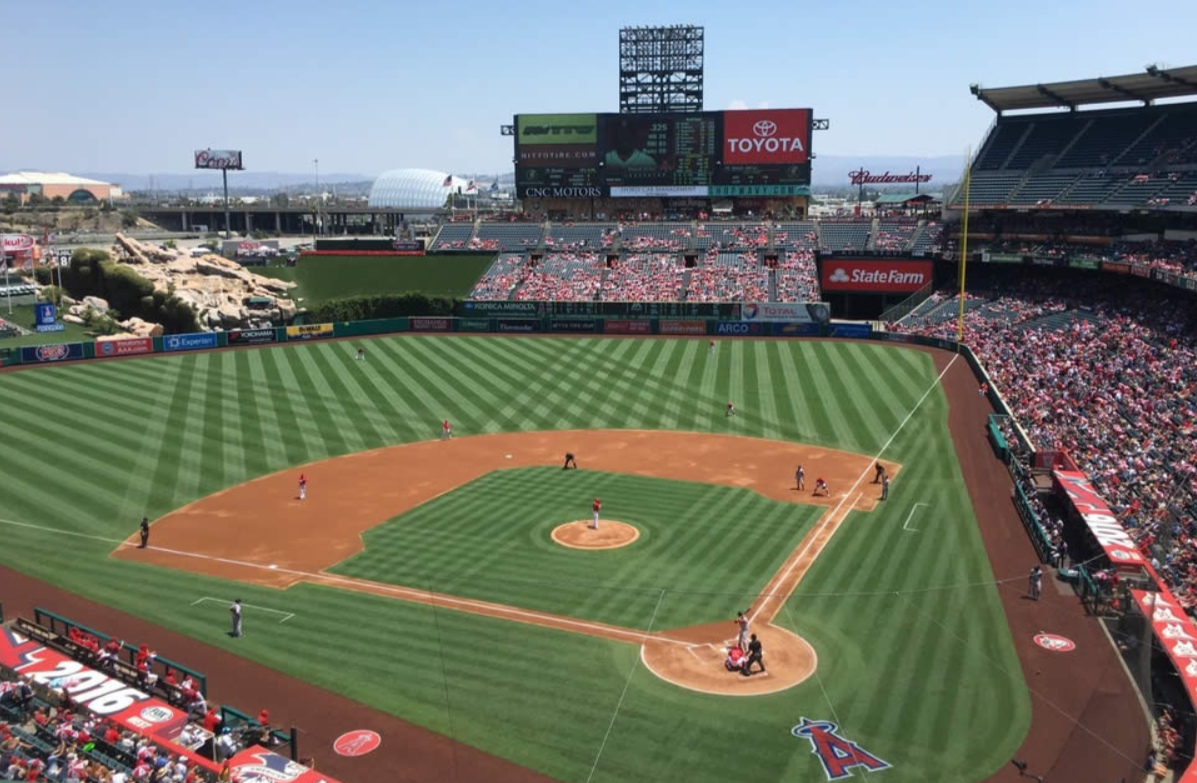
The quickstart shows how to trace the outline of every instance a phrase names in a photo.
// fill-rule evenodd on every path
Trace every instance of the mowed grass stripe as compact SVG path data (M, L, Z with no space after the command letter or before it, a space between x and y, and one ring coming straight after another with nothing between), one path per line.
M314 432L315 437L310 448L312 454L317 458L349 452L350 444L342 427L337 426L337 421L318 383L311 375L300 357L309 351L291 347L277 355L279 372L286 389L307 392L302 394L292 394L292 409L305 425L303 433Z
M351 453L361 451L381 445L381 441L360 415L354 415L353 411L359 409L364 400L354 399L341 379L354 371L352 355L346 345L317 344L313 349L294 352L297 376L302 373L315 391L315 398L323 408L328 426L338 434L341 443L326 438L333 453ZM332 347L338 354L334 357L321 351L322 347L327 348Z
M261 360L253 369L266 395L262 398L270 412L264 420L274 424L279 437L285 441L286 451L290 460L296 463L307 463L318 455L315 437L308 433L311 423L301 419L292 406L289 392L280 370L281 356L286 349L280 348L252 350L253 356Z

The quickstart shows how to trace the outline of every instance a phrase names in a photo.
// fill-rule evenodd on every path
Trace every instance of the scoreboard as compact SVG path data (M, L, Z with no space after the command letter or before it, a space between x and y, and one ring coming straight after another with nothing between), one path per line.
M811 112L808 108L641 115L593 114L517 115L515 156L517 195L524 198L787 196L805 194L810 181Z

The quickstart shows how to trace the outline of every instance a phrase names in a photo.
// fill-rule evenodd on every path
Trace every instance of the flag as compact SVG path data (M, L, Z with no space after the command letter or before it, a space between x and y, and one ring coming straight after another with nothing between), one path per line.
M497 179L491 183L490 190L491 192L495 192L499 190L499 184Z
M474 180L469 180L466 188L466 192L468 193L477 191L477 187Z
M452 175L447 175L445 179L442 184L442 187L451 187L452 183Z

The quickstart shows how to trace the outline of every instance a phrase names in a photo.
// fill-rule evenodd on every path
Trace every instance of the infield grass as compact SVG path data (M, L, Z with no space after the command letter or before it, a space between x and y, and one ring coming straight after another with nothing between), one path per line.
M724 341L710 358L704 341L398 336L370 340L370 361L356 363L349 343L322 343L94 363L0 374L0 403L8 412L0 441L0 461L9 466L0 498L0 562L325 687L566 781L788 781L826 778L808 743L788 732L803 717L837 722L846 736L895 766L875 778L885 781L979 781L1010 759L1029 723L1029 699L948 433L946 399L937 387L894 439L886 455L904 464L888 501L872 512L851 514L778 618L813 643L821 661L815 677L784 693L754 698L717 697L676 689L638 665L637 646L308 584L280 592L108 558L114 543L132 533L143 513L155 517L204 495L266 473L341 453L435 437L439 420L450 418L458 434L570 428L681 429L810 442L872 455L886 442L936 378L929 356L912 350L857 343ZM769 529L753 556L733 550L724 565L701 553L722 539L648 518L643 550L645 575L616 559L608 572L594 569L583 551L568 560L510 543L504 553L535 564L543 600L641 629L719 612L709 593L731 581L733 593L784 555L807 522ZM480 562L439 560L437 569L414 569L416 584L440 591L454 575L498 585L514 568L486 549L486 526L461 513L443 523ZM218 604L189 605L199 596L229 597L234 589L246 602L296 614L289 622L247 609L245 639L225 637L226 610ZM450 550L401 530L418 509L399 519L400 541L440 559ZM735 505L743 499L731 488L703 487L696 495ZM537 471L489 473L485 481L534 482ZM572 480L636 481L634 477L569 472ZM473 485L445 497L445 510L470 499ZM652 543L674 534L694 536L656 551ZM742 415L729 421L721 408L734 399ZM632 586L657 593L629 598ZM903 530L915 502L923 505Z
M310 306L337 298L368 295L419 292L434 296L465 298L481 275L493 260L494 254L451 255L398 257L376 256L305 256L295 267L277 266L253 269L258 273L268 277L296 282L298 287L291 292L291 298Z

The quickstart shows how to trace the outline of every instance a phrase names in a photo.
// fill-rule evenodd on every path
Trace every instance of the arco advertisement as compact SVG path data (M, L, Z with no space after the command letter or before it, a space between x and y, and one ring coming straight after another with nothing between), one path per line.
M912 293L932 282L932 262L924 260L876 260L827 258L823 262L820 279L822 292L869 293Z

